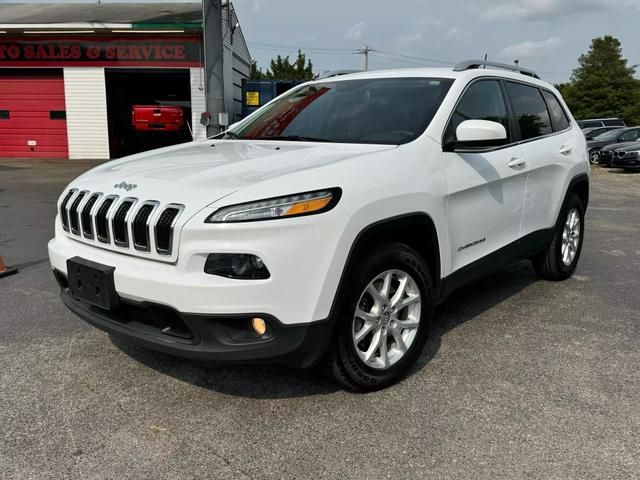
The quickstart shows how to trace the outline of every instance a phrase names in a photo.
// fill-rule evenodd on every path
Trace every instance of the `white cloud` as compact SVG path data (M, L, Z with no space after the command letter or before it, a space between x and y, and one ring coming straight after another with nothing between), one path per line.
M481 13L481 17L486 20L507 21L540 20L552 20L562 16L577 14L596 11L608 11L613 9L634 8L640 8L640 0L520 0L501 4L489 8Z
M457 27L453 27L446 31L446 36L451 39L454 40L458 41L466 39L470 37L471 33L467 31L465 31Z
M545 40L539 41L527 41L506 47L500 52L499 56L511 60L521 59L538 56L558 46L561 42L559 38L555 37L552 37Z
M367 25L365 22L361 22L354 25L348 29L344 36L345 40L350 40L357 41L361 40L364 36Z

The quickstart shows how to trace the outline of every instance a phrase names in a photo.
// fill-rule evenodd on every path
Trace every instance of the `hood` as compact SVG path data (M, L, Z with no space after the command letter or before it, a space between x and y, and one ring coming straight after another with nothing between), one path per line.
M632 145L636 144L638 142L619 142L621 143L616 143L610 144L601 149L603 150L611 151L615 150Z
M630 143L620 144L621 146L616 149L616 150L628 152L636 151L640 151L640 142L632 142Z
M398 148L390 145L363 145L259 141L207 140L149 152L106 163L91 170L73 182L73 187L108 194L136 197L140 199L185 204L189 210L202 208L228 195L246 187L300 171L314 169L371 153ZM130 190L119 188L123 181ZM321 189L327 185L318 185Z

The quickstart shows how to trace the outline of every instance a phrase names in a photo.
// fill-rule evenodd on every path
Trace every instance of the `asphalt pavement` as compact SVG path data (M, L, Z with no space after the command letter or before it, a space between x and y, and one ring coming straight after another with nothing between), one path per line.
M19 266L20 274L0 280L0 479L224 479L301 478L568 479L640 478L640 175L596 169L583 256L575 278L560 284L538 281L527 262L520 262L456 294L437 310L434 334L414 372L402 383L384 391L366 395L349 394L316 375L275 366L231 367L176 359L117 340L79 320L63 307L47 259L46 243L53 234L54 203L68 181L94 164L86 161L0 161L0 252L7 263Z

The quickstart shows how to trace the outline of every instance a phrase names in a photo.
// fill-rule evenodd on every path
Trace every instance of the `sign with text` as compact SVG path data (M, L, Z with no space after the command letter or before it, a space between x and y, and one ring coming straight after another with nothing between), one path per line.
M118 67L196 67L202 66L200 37L172 37L158 38L144 35L144 38L137 37L133 38L116 37L112 38L77 37L71 36L63 38L36 38L0 39L0 66L42 67L93 66Z

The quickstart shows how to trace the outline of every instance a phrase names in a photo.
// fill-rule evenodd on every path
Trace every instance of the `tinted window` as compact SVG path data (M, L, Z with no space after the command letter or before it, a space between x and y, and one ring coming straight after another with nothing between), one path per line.
M550 113L553 120L554 128L555 131L560 131L568 129L570 126L570 122L564 110L556 97L551 93L543 90L543 95L547 103L548 108Z
M601 127L603 126L603 122L597 121L582 121L578 122L579 126L583 129L588 128L594 128Z
M625 133L621 135L620 140L625 142L638 140L640 137L640 129L631 129L633 130L629 130L625 131Z
M252 119L242 123L223 138L245 139L340 142L346 143L400 144L414 140L425 131L454 81L441 78L393 78L386 79L344 80L311 84L296 89L284 95L262 110Z
M615 119L613 120L607 120L603 121L604 125L607 126L619 126L623 127L625 126L625 122L623 120L619 119Z
M10 119L10 114L9 110L0 110L0 119Z
M526 140L538 137L552 133L550 118L546 105L540 92L537 88L517 83L507 82L507 87L520 128L522 140Z
M467 89L459 103L453 115L445 136L445 143L449 143L456 140L455 132L458 126L465 120L486 120L501 123L509 133L509 126L506 105L500 85L499 81L493 80L482 80L474 83Z

